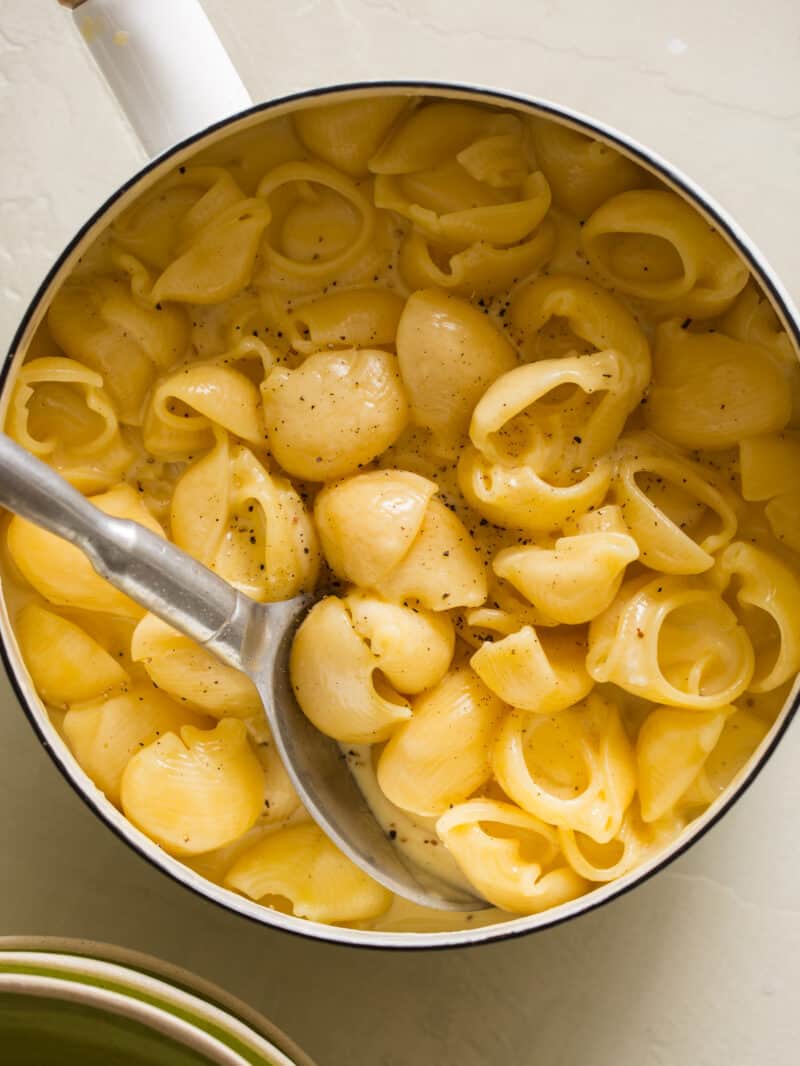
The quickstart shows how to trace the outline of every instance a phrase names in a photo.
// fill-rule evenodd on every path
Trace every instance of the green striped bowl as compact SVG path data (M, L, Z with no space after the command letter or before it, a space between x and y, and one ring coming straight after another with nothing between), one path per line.
M314 1066L310 1059L279 1030L250 1007L210 983L158 959L116 947L84 941L47 938L0 938L0 1045L6 1060L17 1066L41 1066L54 1062L65 1066L155 1066Z

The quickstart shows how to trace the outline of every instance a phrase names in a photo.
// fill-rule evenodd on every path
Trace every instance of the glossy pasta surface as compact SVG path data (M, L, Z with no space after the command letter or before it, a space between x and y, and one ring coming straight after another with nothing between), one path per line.
M5 430L109 513L145 523L262 603L323 585L330 590L302 622L291 655L292 683L304 713L336 741L389 836L416 861L486 896L491 911L445 916L395 899L343 856L304 812L276 753L253 684L102 581L76 549L16 517L5 521L4 584L20 649L37 691L84 772L142 833L206 877L263 904L313 921L399 931L449 929L557 908L655 857L724 791L764 739L800 668L800 367L789 339L738 255L692 206L614 149L549 120L473 103L397 95L324 105L270 121L208 149L145 192L102 236L57 294L11 385Z

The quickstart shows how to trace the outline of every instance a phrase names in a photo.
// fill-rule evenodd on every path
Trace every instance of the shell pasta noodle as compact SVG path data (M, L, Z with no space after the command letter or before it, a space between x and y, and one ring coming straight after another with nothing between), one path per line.
M72 271L15 370L5 416L5 431L109 514L137 521L172 541L259 603L321 592L293 638L289 675L302 712L338 744L382 827L409 859L489 901L482 915L446 915L398 900L354 865L308 817L280 760L252 682L103 581L75 547L15 516L4 524L3 580L17 642L35 688L87 781L158 847L232 893L302 919L371 929L442 930L556 909L654 860L748 768L800 668L800 367L790 338L740 257L708 220L638 163L575 129L513 109L405 94L313 106L266 122L196 155L130 204Z

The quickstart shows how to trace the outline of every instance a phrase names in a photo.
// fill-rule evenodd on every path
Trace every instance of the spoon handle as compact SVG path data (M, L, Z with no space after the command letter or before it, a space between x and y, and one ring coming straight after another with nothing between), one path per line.
M241 668L245 641L256 604L179 548L134 521L109 516L89 502L59 474L4 435L0 433L0 505L75 545L86 554L95 570L119 590L219 656L229 665Z

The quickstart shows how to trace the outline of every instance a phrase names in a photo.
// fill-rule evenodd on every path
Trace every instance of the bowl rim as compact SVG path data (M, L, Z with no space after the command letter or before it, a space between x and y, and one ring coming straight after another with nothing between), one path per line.
M45 973L0 968L0 995L25 996L66 1004L76 1004L98 1012L135 1023L154 1035L159 1035L176 1044L199 1054L212 1066L251 1066L251 1064L222 1040L161 1005L138 998L118 989L113 989L63 976L57 972ZM263 1066L274 1066L267 1060L263 1060Z
M214 983L182 967L147 953L113 944L82 939L47 936L0 936L0 975L7 972L54 971L77 984L108 986L183 1017L191 1016L193 1024L219 1039L219 1032L243 1045L265 1045L247 1048L253 1054L265 1056L262 1066L315 1066L312 1060L285 1032L258 1010Z
M47 711L33 690L16 643L0 581L0 657L13 690L40 741L64 777L92 811L125 843L163 873L210 902L265 926L311 939L347 946L398 950L448 949L497 942L551 928L592 911L649 880L705 835L747 790L772 756L800 705L800 676L765 738L725 791L662 852L617 880L602 884L575 900L547 911L465 929L431 932L367 930L327 925L273 911L210 881L160 849L128 822L82 771L48 719ZM738 252L769 297L796 350L800 354L800 314L780 280L739 224L701 187L663 157L617 129L576 110L533 95L476 84L420 79L381 79L319 86L263 101L197 131L142 166L103 201L67 243L36 290L21 319L0 372L0 409L7 400L9 378L27 339L40 322L52 291L90 242L151 181L217 140L257 125L262 120L295 111L301 106L380 94L431 95L447 99L480 102L540 115L609 144L663 180L705 216Z

